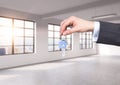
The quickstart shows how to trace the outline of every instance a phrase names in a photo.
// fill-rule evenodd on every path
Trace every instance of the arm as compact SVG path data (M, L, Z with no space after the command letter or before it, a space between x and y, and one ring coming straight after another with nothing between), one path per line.
M97 29L98 33L97 31L96 33L96 26L95 27L96 22L92 21L84 20L73 16L69 18L64 20L64 21L61 22L61 26L60 35L66 35L76 32L85 32L92 31L94 32L93 35L94 38L97 37L96 39L94 40L98 43L100 43L107 44L116 45L120 46L120 36L119 38L120 34L120 25L106 22L99 22L99 25L97 25L98 31ZM72 29L67 30L66 28L69 26L72 26ZM96 34L97 33L97 36L96 35Z
M120 46L120 24L117 24L105 22L100 22L100 26L99 35L97 42L97 43L101 43L106 44L116 45Z
M81 19L73 16L69 18L64 20L64 21L61 22L60 36L61 35L66 35L76 32L82 32L93 31L94 27L94 21L90 21L82 19ZM68 25L69 26L72 26L72 29L67 30Z

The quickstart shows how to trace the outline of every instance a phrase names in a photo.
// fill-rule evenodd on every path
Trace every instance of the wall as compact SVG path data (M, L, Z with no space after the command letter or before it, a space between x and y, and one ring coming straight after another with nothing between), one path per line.
M76 32L76 34L73 34L73 50L66 52L66 56L64 57L61 56L61 52L50 52L46 51L48 50L48 37L47 33L48 35L47 27L48 23L60 24L60 20L54 19L46 19L42 20L39 15L31 14L23 12L21 12L13 10L2 8L0 8L0 16L5 16L10 17L23 19L27 19L36 21L37 25L36 32L36 53L32 54L26 54L16 55L0 56L0 69L6 68L19 66L33 64L38 63L51 61L56 60L70 58L82 56L93 54L96 54L96 48L94 45L94 49L82 50L79 49L79 36Z
M97 44L98 50L98 54L101 55L116 55L120 56L120 47L118 46L109 45L101 44Z

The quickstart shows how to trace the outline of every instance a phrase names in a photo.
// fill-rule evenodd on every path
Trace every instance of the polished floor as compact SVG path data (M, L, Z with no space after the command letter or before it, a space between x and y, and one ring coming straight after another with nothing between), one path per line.
M120 85L120 56L101 56L95 55L97 56L90 56L77 58L73 59L57 61L58 62L53 62L42 64L17 68L5 70L1 70L0 73L0 85Z

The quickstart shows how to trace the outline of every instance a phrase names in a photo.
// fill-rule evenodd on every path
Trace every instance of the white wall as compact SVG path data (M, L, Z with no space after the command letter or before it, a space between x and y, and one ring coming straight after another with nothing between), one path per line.
M93 54L96 54L96 50L95 46L94 49L82 50L79 49L79 35L77 33L73 35L73 50L69 51L66 52L66 56L64 57L61 56L61 52L48 52L48 31L47 27L48 23L60 24L60 20L54 19L50 19L42 20L41 21L40 16L32 14L24 13L26 12L21 12L13 10L2 8L0 8L0 16L5 16L10 17L23 19L27 19L36 21L37 25L36 34L36 53L32 54L26 54L16 55L0 56L0 69L5 68L18 66L32 64L44 62L56 60L70 58L82 56Z
M119 46L107 45L103 44L99 44L97 45L98 49L98 54L101 55L120 55L120 47Z

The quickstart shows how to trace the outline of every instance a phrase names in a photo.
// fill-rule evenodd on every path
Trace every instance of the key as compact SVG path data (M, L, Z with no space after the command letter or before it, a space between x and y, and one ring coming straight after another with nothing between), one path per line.
M62 56L65 56L65 51L67 44L66 40L62 39L61 39L59 43L59 47L62 51Z

